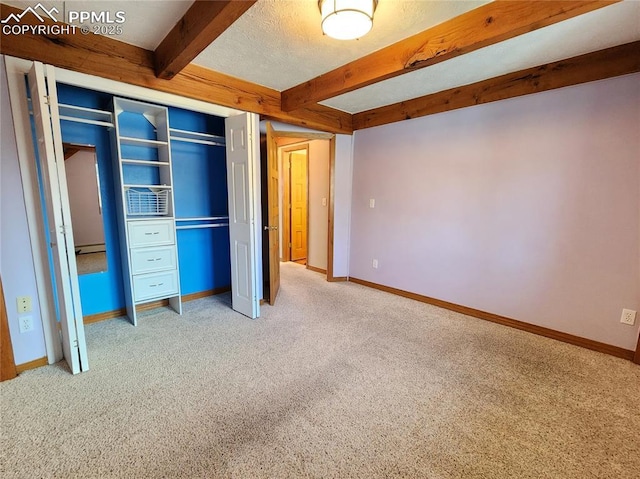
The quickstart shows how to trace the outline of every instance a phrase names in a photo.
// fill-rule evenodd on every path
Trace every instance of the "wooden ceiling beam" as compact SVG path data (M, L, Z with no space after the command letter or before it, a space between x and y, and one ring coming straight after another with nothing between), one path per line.
M253 5L258 0L222 0L216 1L196 0L186 13L161 42L154 52L156 77L166 79L171 79L185 67Z
M110 38L92 34L84 35L78 32L43 35L26 32L15 35L2 33L0 40L0 53L30 60L36 60L62 68L182 96L236 109L255 113L283 122L334 133L351 133L351 114L320 105L313 105L289 112L282 112L280 92L201 67L189 65L169 81L155 77L154 52ZM7 18L11 13L20 14L22 10L0 3L0 18ZM21 23L26 24L35 20L34 25L43 25L36 20L24 16ZM54 24L50 20L44 24Z
M585 1L554 0L550 1L528 0L504 1L500 0L489 3L347 64L282 92L282 106L284 111L292 111L303 106L315 103L388 79L432 65L535 30L618 2L620 0L606 1L591 0Z
M640 72L640 41L630 43L523 70L467 85L355 114L353 118L353 130L368 128L462 108L589 82L627 74Z

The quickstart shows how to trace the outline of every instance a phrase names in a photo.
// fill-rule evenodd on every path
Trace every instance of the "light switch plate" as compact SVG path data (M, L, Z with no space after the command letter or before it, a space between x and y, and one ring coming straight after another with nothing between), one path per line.
M636 311L633 310L623 309L621 318L620 322L624 324L630 325L634 325L636 317Z
M20 333L23 333L28 332L33 330L33 318L30 316L22 316L24 317L19 317L19 329Z

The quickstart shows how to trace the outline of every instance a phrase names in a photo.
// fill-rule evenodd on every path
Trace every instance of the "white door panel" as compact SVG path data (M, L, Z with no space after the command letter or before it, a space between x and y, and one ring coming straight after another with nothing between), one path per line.
M88 363L74 249L72 226L65 172L55 80L53 67L47 66L45 79L45 68L40 62L35 62L28 75L39 162L41 167L43 192L45 199L53 262L53 274L56 284L57 301L60 318L64 356L73 374L88 370Z
M235 223L249 226L250 218L249 206L247 202L247 193L246 188L248 181L246 168L246 164L241 164L233 163L233 190L234 194L233 211L233 218Z
M257 200L260 196L259 185L257 172L259 151L255 143L257 132L255 117L252 113L229 117L225 120L226 130L229 213L229 223L232 289L232 305L233 309L251 318L259 317L259 282L258 267L261 255L258 239L259 222Z
M248 244L235 241L236 260L237 280L235 285L238 297L249 302L251 299L251 293L250 278L246 272L249 270L250 256L250 250Z

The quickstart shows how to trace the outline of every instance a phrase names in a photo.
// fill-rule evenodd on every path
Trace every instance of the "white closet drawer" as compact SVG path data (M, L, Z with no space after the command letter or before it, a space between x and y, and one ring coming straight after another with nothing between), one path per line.
M176 270L159 273L150 273L133 277L133 281L134 297L136 302L149 299L169 297L178 293L178 274Z
M149 246L156 246L174 243L174 225L173 220L155 220L151 221L128 221L128 229L131 248Z
M174 245L166 247L131 249L131 274L135 275L140 274L158 271L176 269L176 253Z

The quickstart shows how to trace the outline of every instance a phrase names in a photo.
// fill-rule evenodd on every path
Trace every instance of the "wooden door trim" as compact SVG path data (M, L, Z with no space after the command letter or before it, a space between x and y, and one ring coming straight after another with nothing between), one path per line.
M279 147L281 159L282 172L281 177L283 186L282 187L283 194L282 197L282 206L281 210L282 216L282 261L287 262L291 260L290 249L290 212L291 208L290 201L290 162L288 158L288 154Z
M633 361L634 363L639 364L640 364L640 332L639 330L638 340L634 356Z
M287 175L282 175L283 180L286 182L286 190L283 185L283 204L287 205L284 209L287 221L285 223L285 217L283 214L283 239L286 243L287 247L283 249L283 261L291 261L292 236L291 219L291 172L290 153L298 151L306 150L307 176L306 174L307 186L307 216L306 220L307 236L306 246L307 254L307 262L308 264L309 241L309 158L310 150L309 141L305 141L294 145L287 145L280 148L282 155L282 164L284 169L285 159L284 155L287 155L288 166L287 169ZM277 131L274 136L278 136ZM287 235L285 238L285 231Z
M275 131L275 137L284 138L297 138L301 139L301 143L303 142L307 142L318 139L324 139L331 140L335 135L331 133L315 132L307 132L285 131ZM291 145L282 145L286 147Z
M3 381L15 378L17 375L17 371L14 358L13 351L8 323L8 318L7 309L5 303L1 277L0 280L0 346L1 350L0 371L0 381Z

